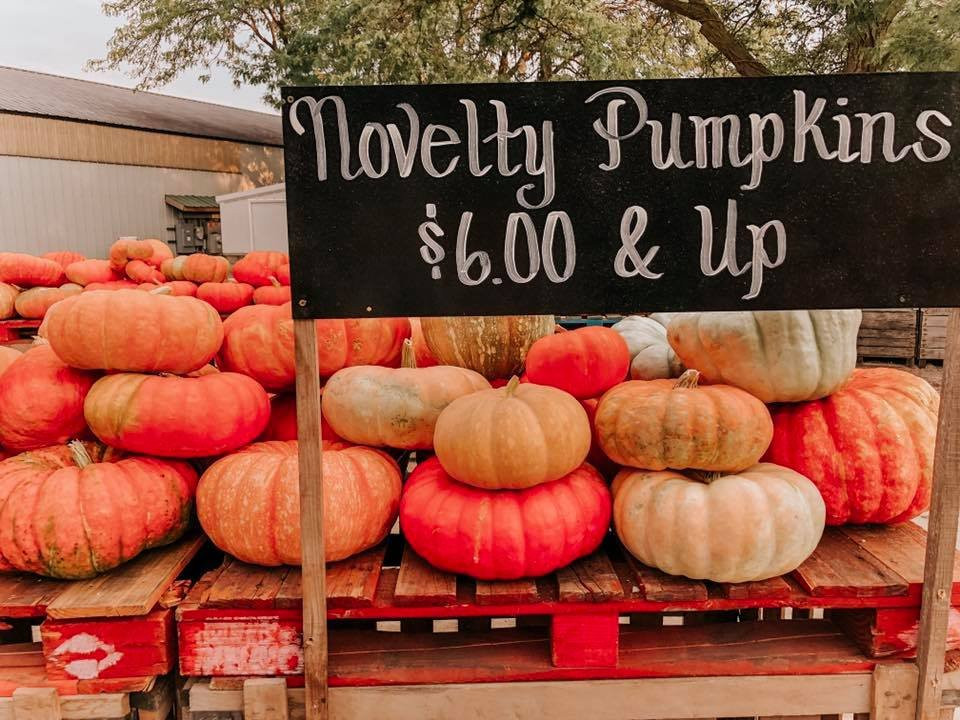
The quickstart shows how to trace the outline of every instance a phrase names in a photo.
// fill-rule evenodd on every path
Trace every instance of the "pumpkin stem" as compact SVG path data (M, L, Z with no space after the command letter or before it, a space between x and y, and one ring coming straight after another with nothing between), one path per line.
M275 276L270 276L269 279L271 283L274 287L282 287L282 285Z
M153 289L148 291L148 294L155 295L167 295L172 293L172 287L165 285L160 285Z
M86 448L81 441L75 440L68 443L68 446L75 462L78 467L82 469L93 463L93 461Z
M690 478L708 485L724 476L723 472L694 470L689 470L685 472Z
M512 397L516 391L520 381L518 376L514 375L510 379L505 387L505 395L508 397Z
M409 337L403 341L402 351L401 368L417 368L416 359L412 341Z
M674 389L681 388L696 388L698 385L700 375L699 371L692 369L688 369L683 372L674 385Z

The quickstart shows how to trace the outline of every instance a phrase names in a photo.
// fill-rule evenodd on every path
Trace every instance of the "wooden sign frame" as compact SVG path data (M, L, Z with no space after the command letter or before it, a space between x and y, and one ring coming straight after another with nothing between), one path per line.
M943 380L935 456L916 668L915 720L940 720L946 638L960 502L960 333L960 309L954 307L948 319ZM296 389L299 453L302 562L304 675L306 691L306 716L312 720L326 720L329 716L327 673L328 667L328 639L326 617L326 577L323 526L322 459L320 385L317 358L317 340L315 320L298 318L294 320L296 370ZM911 696L907 692L903 697L913 709ZM899 705L899 718L905 717L904 707ZM295 268L298 259L291 257Z

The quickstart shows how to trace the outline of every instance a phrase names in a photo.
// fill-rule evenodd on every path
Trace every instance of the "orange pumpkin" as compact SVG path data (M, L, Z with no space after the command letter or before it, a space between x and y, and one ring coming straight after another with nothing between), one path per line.
M18 295L15 301L15 308L18 315L23 318L30 319L42 319L52 305L67 297L78 294L83 291L82 286L76 284L68 283L56 288L36 287L28 289Z
M0 567L69 579L91 577L122 564L147 549L173 542L189 527L197 474L187 463L134 456L118 460L115 455L106 455L98 448L86 449L82 443L72 443L69 451L61 445L24 453L0 462Z
M22 253L0 252L0 282L11 284L22 288L35 286L52 287L59 286L64 280L63 268L55 261Z
M232 268L233 276L237 281L247 283L256 287L265 286L271 284L271 278L276 278L279 268L284 265L289 265L289 259L286 253L270 251L252 251L239 260Z
M163 283L166 279L161 271L141 260L131 260L125 266L124 271L128 278L138 283L154 283L158 284Z
M531 346L525 359L526 373L530 382L559 388L582 400L597 397L625 379L630 365L630 355L626 341L615 331L607 327L595 326L545 336L537 340Z
M522 385L515 376L504 388L485 390L460 397L447 405L436 421L434 440L435 452L445 471L458 481L484 489L522 489L559 479L581 465L586 458L591 445L591 428L586 412L576 399L559 389L527 383Z
M83 416L83 401L97 377L95 373L74 369L64 364L46 343L32 347L13 362L0 376L0 445L15 450L28 450L66 441L81 434L87 428Z
M108 260L90 259L72 263L64 268L64 273L70 282L84 286L94 283L100 283L122 279L112 268Z
M128 279L115 280L103 282L92 282L84 286L84 292L102 290L139 289L140 284ZM151 289L156 289L156 285L151 283Z
M45 319L46 336L57 355L71 366L84 369L98 369L137 372L166 372L181 374L198 369L209 362L216 353L223 339L223 326L219 316L210 305L193 297L174 297L162 294L163 288L148 293L136 290L88 291L61 301L49 310Z
M322 397L322 415L339 436L352 443L407 449L428 449L433 447L434 427L442 410L459 397L490 388L489 382L478 373L467 369L450 366L418 368L414 365L412 342L405 340L403 354L403 367L396 369L373 366L361 366L345 368L337 372L327 381Z
M291 284L290 269L289 263L277 266L276 278L281 284L289 286Z
M245 562L269 566L301 563L299 490L298 443L273 441L253 444L214 463L202 476L197 493L197 513L203 529L217 547ZM322 489L324 501L324 527L326 562L341 560L375 545L383 540L397 518L401 488L401 475L398 465L382 451L358 446L344 447L325 443L322 464Z
M228 314L252 303L254 288L249 284L230 281L232 282L207 282L200 285L197 290L197 297L211 305L221 314Z
M596 411L595 426L600 445L606 455L620 465L651 470L678 469L696 469L717 472L735 473L755 465L767 449L774 433L769 411L762 402L745 391L726 385L698 386L699 372L687 369L679 380L628 381L615 387L603 396Z
M171 280L163 283L159 285L155 283L143 283L137 286L137 289L145 291L153 291L160 287L165 287L170 289L170 295L175 296L186 296L195 297L197 293L198 288L196 284L192 282L183 280Z
M291 288L287 285L281 285L276 278L271 278L271 284L255 288L253 295L253 300L254 304L282 305L291 301Z
M284 390L293 386L295 377L293 323L290 304L280 306L262 305L240 308L224 321L224 340L219 357L219 364L223 369L247 374L256 379L268 390ZM317 321L318 364L321 377L328 377L344 367L356 365L380 365L396 367L399 363L402 343L409 334L409 324L406 318L370 319Z
M593 466L606 478L612 478L619 469L618 465L611 460L604 452L600 444L595 421L600 398L592 398L580 401L587 414L592 430L590 450L587 457L587 463Z
M167 243L157 239L147 239L143 241L151 248L151 254L143 260L155 268L159 269L163 261L174 258L173 252Z
M185 257L180 269L181 277L172 279L188 280L198 284L209 282L219 283L225 281L229 272L229 261L223 256L210 255L203 253L196 253Z
M409 320L411 328L411 338L413 346L416 367L423 368L434 366L439 364L436 358L431 352L424 337L420 317L411 317Z
M91 430L102 441L112 447L133 452L166 457L189 458L214 456L232 451L254 440L263 432L270 415L270 404L267 394L255 380L237 373L217 372L196 377L159 376L129 373L112 374L102 378L93 385L84 402L84 415Z
M0 319L8 319L16 315L16 300L20 291L12 285L5 283L0 283Z
M77 262L85 261L86 257L80 253L72 251L55 251L42 254L42 258L52 260L60 265L64 270L71 264Z
M3 345L0 345L0 375L2 375L11 364L22 356L23 352L17 348Z
M296 397L294 393L281 393L272 397L270 402L271 406L270 418L261 440L298 440ZM331 428L325 416L321 414L321 436L322 440L343 441Z
M178 255L173 258L169 258L162 261L160 266L160 270L168 280L184 280L183 269L185 262L189 256L185 255Z
M111 268L118 273L122 273L127 263L131 260L137 259L147 261L153 257L155 249L148 241L131 238L120 238L111 245L108 256Z

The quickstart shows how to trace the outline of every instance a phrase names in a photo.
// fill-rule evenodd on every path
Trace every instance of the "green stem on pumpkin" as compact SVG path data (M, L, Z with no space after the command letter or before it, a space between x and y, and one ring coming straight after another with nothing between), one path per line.
M401 368L417 368L415 353L412 340L408 338L403 341L402 349Z
M505 393L506 397L512 397L515 393L520 383L519 377L515 375L510 379L505 387Z
M708 485L724 476L724 473L715 471L688 470L684 473L691 479Z
M674 385L674 389L683 388L696 388L698 385L700 375L699 371L692 369L688 369L683 372Z

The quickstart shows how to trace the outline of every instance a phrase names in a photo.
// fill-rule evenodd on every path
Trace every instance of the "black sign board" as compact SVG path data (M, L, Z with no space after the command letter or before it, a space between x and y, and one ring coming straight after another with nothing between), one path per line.
M290 88L284 91L286 192L295 317L323 317L610 313L635 311L926 306L960 306L960 74L889 74L860 76L408 86Z

